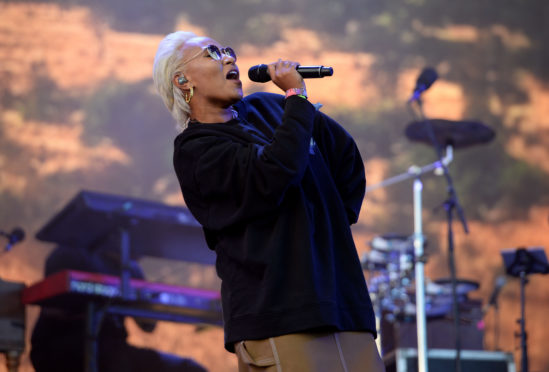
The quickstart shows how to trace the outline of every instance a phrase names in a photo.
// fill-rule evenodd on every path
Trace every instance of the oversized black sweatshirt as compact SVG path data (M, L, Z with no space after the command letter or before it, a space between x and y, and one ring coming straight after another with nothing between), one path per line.
M222 281L221 292L225 334L225 348L234 352L233 343L241 340L260 339L303 331L327 330L376 332L374 313L349 225L357 221L365 190L365 177L362 159L352 137L331 118L318 111L306 100L298 96L285 97L268 93L256 93L246 97L233 106L240 116L225 123L211 124L193 123L175 139L174 165L186 204L195 217L203 226L208 246L216 252L216 270Z

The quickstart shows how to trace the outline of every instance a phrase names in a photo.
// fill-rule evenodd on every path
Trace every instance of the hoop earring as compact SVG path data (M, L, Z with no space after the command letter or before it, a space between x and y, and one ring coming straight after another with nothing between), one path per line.
M194 94L194 90L192 86L191 85L190 90L187 94L185 91L184 95L184 99L186 103L190 103L191 100Z

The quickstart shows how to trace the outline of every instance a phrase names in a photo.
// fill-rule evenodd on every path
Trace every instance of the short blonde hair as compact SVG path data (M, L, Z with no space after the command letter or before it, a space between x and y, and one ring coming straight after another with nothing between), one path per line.
M182 71L180 71L182 59L182 46L190 39L197 37L197 35L191 32L181 31L177 31L167 35L160 43L155 56L153 67L153 78L154 84L165 105L170 111L176 122L176 126L179 131L183 131L187 126L188 121L190 114L190 108L183 96L183 91L173 84L173 79L176 74L183 76Z

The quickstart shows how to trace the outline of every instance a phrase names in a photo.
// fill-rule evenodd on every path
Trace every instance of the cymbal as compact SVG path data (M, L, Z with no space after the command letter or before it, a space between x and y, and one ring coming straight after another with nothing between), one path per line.
M406 127L405 132L406 136L412 141L421 142L429 145L433 145L429 133L429 126L433 126L432 127L436 141L442 146L450 145L457 149L490 142L495 138L495 132L490 128L482 123L469 121L453 121L442 119L432 119L428 121L416 121L412 122Z

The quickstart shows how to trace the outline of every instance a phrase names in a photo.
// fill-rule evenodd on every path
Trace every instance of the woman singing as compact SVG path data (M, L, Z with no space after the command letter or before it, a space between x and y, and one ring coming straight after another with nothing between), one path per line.
M208 247L216 252L216 270L222 281L221 289L226 349L237 354L240 371L374 371L385 371L375 344L375 322L374 313L349 225L357 221L365 190L365 177L362 159L353 139L337 122L317 110L308 100L305 82L296 69L298 63L281 59L268 65L269 76L283 94L257 93L244 97L235 51L210 38L179 31L164 37L155 56L153 76L158 92L175 119L181 132L175 140L174 166L186 204L203 227Z

